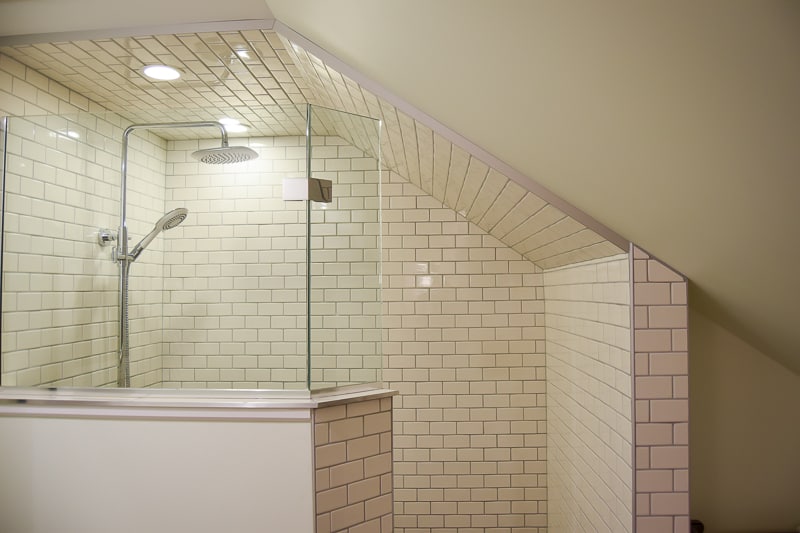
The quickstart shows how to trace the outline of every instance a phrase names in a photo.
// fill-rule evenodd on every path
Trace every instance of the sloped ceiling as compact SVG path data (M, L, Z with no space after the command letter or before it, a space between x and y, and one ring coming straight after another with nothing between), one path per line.
M381 119L384 125L380 149L382 163L543 268L551 268L580 261L616 255L627 250L627 242L546 191L526 189L504 174L498 161L481 159L422 123L339 72L298 44L269 29L261 29L251 21L245 29L128 36L102 36L64 41L62 35L52 36L53 41L39 42L42 36L30 37L31 42L0 45L0 52L35 70L37 76L46 76L131 122L214 121L224 115L240 119L250 126L249 135L302 135L305 128L304 108L297 106L305 102ZM335 133L376 157L380 147L371 145L372 135L363 135L362 120L333 120L333 114L321 109L312 121L315 133ZM143 66L153 63L163 63L180 69L184 75L173 83L147 80L141 73ZM158 130L166 138L205 135L193 129ZM299 41L303 38L287 28L283 29ZM39 112L25 107L25 113ZM604 233L617 241L610 243Z
M796 325L800 278L795 272L800 255L800 212L794 205L799 196L800 82L800 4L781 1L710 0L705 2L637 2L628 0L561 2L454 0L266 0L273 16L416 107L686 274L691 280L690 305L800 374L800 338ZM252 0L232 0L224 3L175 1L174 19L160 18L161 10L149 10L140 2L95 2L90 18L78 8L25 19L29 26L15 24L13 13L31 13L31 5L82 5L90 0L16 0L0 2L0 35L177 23L201 9L214 12L203 20L228 20L258 16L229 16L238 9L253 8ZM135 12L135 20L117 16L124 9Z
M267 0L276 18L372 79L687 275L691 279L690 305L794 371L800 374L800 334L797 326L800 283L796 265L800 259L800 107L800 4L794 2L729 0L662 2L560 2L441 0L387 0L372 2L365 0Z

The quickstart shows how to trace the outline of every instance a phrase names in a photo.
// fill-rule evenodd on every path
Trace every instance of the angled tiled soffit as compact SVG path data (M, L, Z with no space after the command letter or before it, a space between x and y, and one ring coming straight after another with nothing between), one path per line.
M255 29L129 37L113 37L63 42L4 45L0 51L86 97L134 122L219 120L221 114L238 118L252 126L248 135L302 135L305 128L304 103L382 119L385 128L380 147L373 145L357 119L349 122L339 114L320 112L314 124L314 134L338 135L374 157L379 149L384 165L544 269L626 253L628 242L431 119L421 119L411 107L395 105L380 90L371 91L343 73L321 50L278 22L278 30ZM168 84L150 83L138 73L144 65L155 62L179 66L183 72L181 80ZM178 130L163 133L170 139L182 139L197 133ZM62 109L49 109L45 101L40 112L69 112Z
M627 242L596 223L612 240L606 238L508 176L491 157L483 157L467 142L462 146L397 107L336 70L298 44L282 36L285 46L308 86L304 93L312 104L382 119L384 126L380 149L383 164L542 268L546 269L627 252ZM366 141L370 136L359 134L358 121L325 124L327 128L373 156L378 156Z

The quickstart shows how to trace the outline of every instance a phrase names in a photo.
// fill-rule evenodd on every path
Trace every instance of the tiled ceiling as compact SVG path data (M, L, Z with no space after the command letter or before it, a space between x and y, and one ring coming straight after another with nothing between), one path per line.
M247 136L303 135L305 131L305 103L381 119L384 127L380 147L370 141L375 138L359 117L320 111L312 124L314 133L338 135L375 157L379 150L384 165L545 269L621 253L622 249L568 214L562 201L560 208L505 174L500 168L464 147L327 65L323 60L272 30L244 30L97 39L2 46L0 51L134 123L219 120L223 116L239 119L250 127ZM180 81L154 82L140 74L145 65L154 63L167 64L183 71ZM197 131L159 130L159 134L171 139L197 137Z
M128 37L8 46L2 47L0 51L135 123L218 120L225 116L237 119L250 126L249 135L279 136L305 134L305 105L308 99L303 93L304 83L279 37L272 31L246 30L228 32ZM183 75L177 81L151 81L142 74L141 69L148 64L165 64L179 69ZM196 132L172 131L167 135L171 138L183 138Z

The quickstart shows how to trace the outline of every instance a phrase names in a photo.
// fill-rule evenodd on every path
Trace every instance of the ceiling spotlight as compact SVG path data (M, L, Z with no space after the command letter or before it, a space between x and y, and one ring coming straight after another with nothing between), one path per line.
M177 69L164 65L147 65L142 70L143 74L148 77L155 80L164 81L174 80L179 78L181 74Z
M227 132L232 133L239 133L244 132L248 130L248 125L242 124L239 120L227 117L222 117L224 118L219 119L219 123L223 124Z

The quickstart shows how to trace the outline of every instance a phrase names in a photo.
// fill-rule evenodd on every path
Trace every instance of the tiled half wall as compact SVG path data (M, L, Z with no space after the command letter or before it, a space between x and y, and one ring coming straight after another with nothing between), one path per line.
M314 412L315 479L316 533L392 533L393 514L392 505L392 397L320 408Z

